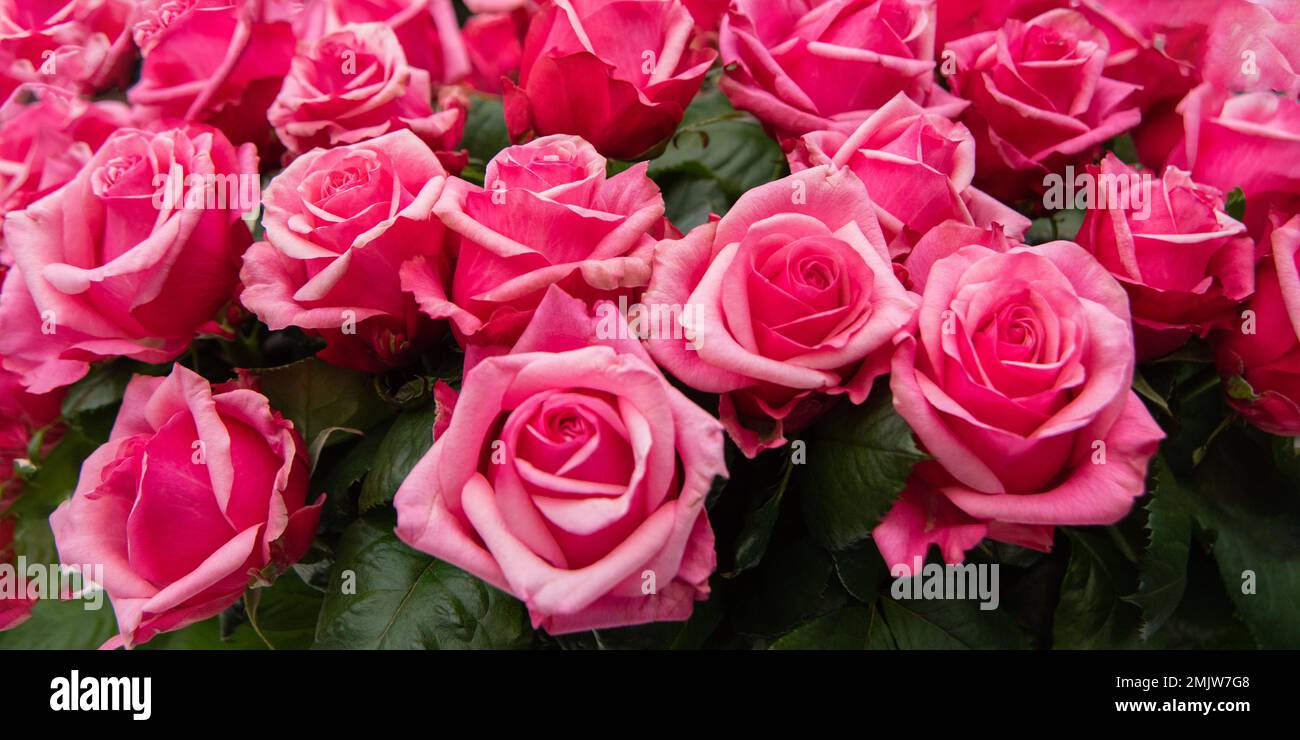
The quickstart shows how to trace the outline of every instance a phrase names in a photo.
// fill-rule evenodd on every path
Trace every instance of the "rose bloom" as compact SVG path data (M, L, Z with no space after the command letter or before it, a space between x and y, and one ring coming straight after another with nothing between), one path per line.
M22 85L0 107L0 224L7 212L18 211L72 179L91 157L92 153L116 130L130 125L129 109L123 104L110 101L90 103L69 92L42 85ZM0 278L9 261L0 233Z
M1245 220L1253 235L1260 236L1265 229L1268 215L1273 208L1294 209L1300 205L1300 173L1293 164L1300 159L1300 102L1270 93L1261 92L1233 95L1208 83L1197 87L1179 104L1178 111L1182 114L1185 134L1182 146L1175 147L1168 163L1190 171L1194 179L1228 192L1240 186L1246 198Z
M22 388L19 377L0 368L0 565L13 564L16 554L14 545L15 519L9 511L22 492L23 480L16 469L19 461L28 459L34 442L38 444L37 455L47 454L62 436L61 414L62 392L54 392L41 395L30 394ZM15 627L27 619L36 601L25 593L10 597L0 595L0 631Z
M305 445L291 423L283 419L260 393L233 383L215 386L178 364L167 377L135 376L129 384L109 439L84 461L73 497L61 504L49 519L61 562L103 564L104 587L116 614L119 632L106 646L137 646L157 635L215 616L236 602L250 584L268 582L304 555L313 538L324 500L306 505L309 472Z
M589 144L578 137L554 135L504 149L486 165L484 189L453 177L434 210L453 234L454 270L449 282L445 267L425 258L417 258L401 268L402 288L412 292L429 317L450 319L453 331L466 351L466 365L471 368L481 357L506 352L521 334L550 284L559 284L570 294L590 303L601 298L631 297L648 283L654 241L665 234L664 203L657 186L646 176L647 164L640 163L611 178L606 178L606 160Z
M604 332L583 303L552 286L529 328L509 354L487 359L468 372L448 424L399 488L394 502L398 512L397 535L409 545L463 569L523 600L535 625L555 634L690 617L694 600L706 599L716 560L713 535L703 503L716 476L726 476L722 431L716 420L671 386L628 331Z
M1215 3L1217 12L1208 24L1209 32L1202 65L1203 79L1217 86L1237 91L1259 92L1276 91L1292 99L1300 95L1300 7L1293 1L1275 1L1233 0Z
M997 222L1012 236L1021 239L1030 227L1030 220L971 185L975 170L975 140L967 128L940 115L928 112L901 92L851 132L821 131L804 135L790 156L792 171L824 164L849 167L867 187L892 258L905 255L921 236L946 219L986 228Z
M831 0L774 4L756 0L739 0L732 5L721 27L720 46L727 72L720 85L735 107L755 114L773 137L783 141L811 132L832 129L849 131L900 93L941 115L954 116L966 105L935 84L935 6L933 0Z
M402 130L371 140L330 150L314 150L299 157L272 181L265 194L265 240L248 249L240 277L243 287L241 302L274 330L295 326L327 339L328 344L319 357L334 364L370 372L407 363L438 335L432 321L420 313L412 296L399 286L398 271L404 260L427 254L434 264L444 264L444 226L430 213L448 177L434 153L413 132Z
M1300 216L1275 217L1276 224L1267 238L1269 254L1258 266L1255 293L1233 326L1211 335L1219 371L1224 380L1229 404L1249 421L1268 433L1286 436L1300 436L1300 269L1296 260L1300 253Z
M138 82L128 91L128 98L141 122L180 120L208 123L221 129L235 144L250 142L266 148L273 138L265 118L287 72L295 49L295 38L286 17L277 16L277 3L254 0L143 0L132 34L144 57Z
M1099 183L1120 183L1115 188L1098 186L1095 205L1086 210L1076 241L1093 254L1129 294L1139 362L1156 358L1182 346L1192 335L1203 336L1216 327L1226 327L1235 317L1235 307L1254 291L1255 246L1244 225L1225 214L1223 195L1215 188L1195 183L1186 171L1170 167L1159 180L1131 168L1109 153L1099 166L1088 166L1088 173Z
M21 374L30 391L40 393L75 382L86 373L90 361L123 355L148 363L167 362L182 352L195 334L233 294L240 257L252 239L240 214L256 205L257 157L252 145L235 149L217 129L195 125L156 133L124 128L113 134L70 182L19 212L8 213L4 222L5 243L15 260L0 293L0 353L5 368Z
M119 82L133 52L128 26L135 6L134 0L6 0L0 3L0 99L7 98L17 86L26 83L48 83L78 91L95 92Z
M366 24L343 28L303 47L293 61L291 71L268 113L270 122L291 154L295 155L317 147L326 148L372 139L397 129L410 129L434 150L448 152L457 145L464 127L466 103L463 96L443 111L435 113L431 105L432 91L427 71L409 66L395 34L383 24Z
M692 17L680 0L556 0L543 6L529 25L518 82L505 84L505 112L509 133L516 142L528 135L573 134L583 137L605 156L630 160L649 153L674 133L717 53L699 44Z
M533 13L528 9L522 7L509 12L477 13L467 19L462 29L462 36L473 71L470 82L474 88L486 93L499 94L503 91L502 77L517 82L527 30Z
M1073 10L1051 10L1026 22L1008 21L1001 29L977 34L949 43L944 53L952 52L955 69L949 78L955 92L972 103L961 118L976 137L976 181L987 186L994 195L1009 197L1022 195L1025 187L1039 183L1047 172L1056 170L1138 123L1141 115L1129 99L1138 87L1105 76L1111 46L1105 34Z
M332 33L350 24L380 23L394 31L410 64L427 72L433 84L456 83L470 73L471 67L464 43L461 38L456 13L451 0L288 0L295 32L300 40L311 41Z
M784 432L796 431L831 404L831 396L847 394L853 403L863 403L875 378L887 372L893 337L911 320L915 305L896 276L869 195L852 171L820 166L756 188L742 196L723 218L701 225L679 240L662 242L656 247L654 270L643 300L652 313L647 347L660 365L688 386L720 396L721 421L747 457L785 443Z
M939 521L980 524L993 536L1023 544L1050 545L1050 526L1108 524L1121 519L1144 490L1147 465L1163 435L1131 387L1135 363L1127 295L1101 264L1075 243L1057 241L1032 247L1009 244L1002 234L949 223L931 232L914 250L907 266L922 295L915 336L902 339L893 358L890 382L895 407L942 470L921 472L918 493L931 492L938 502L905 498L879 525L877 538L890 566L926 555L923 545ZM943 519L910 514L910 504L947 511ZM885 543L911 542L908 547L891 549Z

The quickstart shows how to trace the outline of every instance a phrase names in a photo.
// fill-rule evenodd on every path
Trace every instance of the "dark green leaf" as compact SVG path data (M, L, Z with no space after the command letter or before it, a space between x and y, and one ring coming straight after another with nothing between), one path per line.
M782 468L783 472L767 499L759 506L745 513L737 540L734 573L740 573L757 565L762 559L768 547L784 495L789 483L793 466L791 459L788 455Z
M126 387L132 376L132 363L119 361L98 364L83 378L69 387L62 404L62 413L64 417L71 419L78 417L87 412L94 411L118 403L121 399Z
M854 598L869 603L875 600L882 585L890 580L889 572L874 541L870 539L866 539L845 549L832 553L836 571L841 583Z
M377 449L372 468L363 485L359 503L359 509L363 512L392 500L398 488L411 470L433 443L433 426L436 414L435 404L431 403L424 407L403 412L397 417L384 436Z
M270 400L272 407L292 421L309 447L324 430L337 427L366 431L392 414L393 408L381 401L369 376L362 373L334 366L314 358L308 358L282 367L254 370L260 389ZM331 441L346 439L346 435L335 435Z
M1225 212L1234 219L1239 221L1243 220L1246 207L1246 199L1243 191L1241 187L1236 187L1225 196Z
M894 503L914 465L926 457L915 445L910 427L894 411L889 394L879 384L868 402L861 406L842 404L814 426L807 441L808 461L798 472L798 486L803 498L803 509L810 532L829 549L841 549L865 539Z
M1143 620L1141 633L1144 640L1155 634L1181 603L1187 582L1187 569L1193 522L1185 493L1162 458L1158 458L1155 463L1157 482L1154 494L1146 506L1149 543L1140 560L1138 588L1133 600L1142 610Z
M1069 529L1070 558L1055 614L1053 633L1056 647L1067 649L1117 649L1137 647L1139 612L1137 607L1121 598L1131 594L1136 588L1136 573L1132 563L1126 561L1120 551L1103 530Z
M865 650L872 625L873 614L870 608L853 605L814 619L776 640L769 648L777 650Z
M338 547L336 562L319 619L315 647L333 649L388 649L509 648L524 645L532 638L522 603L459 569L415 551L399 541L393 531L394 523L390 511L377 510L350 525Z
M1026 638L1006 612L998 609L981 610L979 601L971 599L913 599L903 600L881 599L884 618L889 633L899 649L1022 649L1028 647Z

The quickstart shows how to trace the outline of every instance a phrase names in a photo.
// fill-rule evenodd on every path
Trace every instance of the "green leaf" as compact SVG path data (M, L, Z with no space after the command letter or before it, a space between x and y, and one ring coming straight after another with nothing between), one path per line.
M745 571L759 564L767 550L780 510L780 506L789 483L793 466L791 457L786 456L782 467L783 471L766 500L759 506L745 513L737 539L734 571L732 575Z
M132 363L122 361L97 364L85 376L69 387L62 404L62 413L65 418L74 419L85 413L101 409L119 402L133 374Z
M860 650L866 648L869 635L872 629L873 611L867 607L851 606L814 619L776 640L769 648L776 650Z
M1007 613L1000 609L980 610L980 602L972 599L913 599L905 600L881 599L882 611L889 633L899 649L1023 649L1028 646L1027 639Z
M117 632L114 614L107 597L100 592L99 608L88 610L84 608L92 602L70 599L40 599L35 606L29 619L12 630L0 632L0 649L45 650L88 650L97 649Z
M761 568L752 571L736 581L741 588L733 612L738 632L753 635L779 635L810 618L842 606L847 599L841 596L838 603L826 601L833 564L828 554L805 536L775 547Z
M718 89L710 89L696 96L686 111L682 124L661 155L650 161L649 174L660 186L664 194L669 218L679 229L686 231L706 221L711 212L723 213L746 191L782 176L786 173L786 161L778 144L767 136L758 122L747 114L737 112Z
M1246 200L1245 195L1241 187L1236 187L1225 196L1225 211L1229 216L1238 221L1242 221L1244 217L1246 206Z
M394 421L378 446L371 471L365 478L359 502L359 509L364 512L392 500L397 490L410 471L432 445L433 441L432 430L436 414L436 404L430 403L424 407L403 412Z
M219 617L213 617L177 631L161 634L138 648L145 650L264 650L268 647L247 623L241 624L231 635L223 636Z
M497 97L485 97L473 96L468 113L461 146L468 150L472 162L480 166L485 165L499 152L510 144L501 99Z
M1139 576L1137 593L1131 599L1142 611L1141 637L1146 640L1156 633L1170 616L1174 614L1182 600L1187 584L1187 569L1193 529L1193 519L1183 490L1163 458L1157 458L1155 465L1157 483L1153 495L1146 506L1149 543L1139 562Z
M245 608L250 628L268 645L276 649L307 649L313 645L316 626L323 602L324 594L308 585L294 573L285 573L270 587L249 590L245 597Z
M1172 418L1173 414L1165 398L1157 391L1152 386L1143 375L1141 371L1139 370L1135 372L1133 382L1133 388L1140 396L1153 404L1167 416Z
M8 513L21 519L47 517L64 500L71 496L76 487L82 463L104 440L89 437L76 427L66 429L58 445L38 463L36 474L24 484L23 494Z
M254 370L261 392L270 399L271 406L292 421L309 447L316 442L319 435L331 428L346 428L366 431L393 413L393 408L381 401L369 376L362 373L334 366L314 358L308 358L281 367ZM336 439L346 439L345 434Z
M1070 557L1054 618L1054 647L1068 649L1116 649L1137 647L1139 611L1135 606L1122 598L1134 592L1136 574L1134 569L1103 531L1094 530L1068 529Z
M317 627L315 647L333 649L419 649L512 648L528 644L532 635L522 603L459 569L415 551L399 541L393 531L392 511L378 510L354 522L343 535Z
M845 589L856 599L869 603L875 600L882 585L890 580L889 572L874 541L870 539L866 539L845 549L832 553L836 572Z
M839 550L865 539L894 503L914 465L927 457L914 444L911 428L894 411L889 393L879 383L866 404L859 406L843 403L814 426L807 441L808 461L799 468L798 483L803 499L803 511L810 531L828 549Z

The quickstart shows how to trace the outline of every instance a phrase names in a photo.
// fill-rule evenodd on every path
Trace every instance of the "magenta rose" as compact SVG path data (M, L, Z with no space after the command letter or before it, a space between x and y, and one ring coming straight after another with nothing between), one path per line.
M77 91L95 92L120 81L133 51L129 26L136 3L132 0L8 0L0 3L0 99L7 98L17 86L27 83L51 84Z
M396 129L410 129L435 151L449 152L457 145L465 122L465 102L436 113L432 107L432 89L427 71L409 66L395 34L387 27L378 23L345 27L305 46L295 55L290 72L269 111L269 121L290 153L296 155L313 148L328 148L375 138Z
M1156 358L1181 346L1193 335L1204 337L1211 329L1226 327L1236 316L1234 308L1254 291L1255 246L1244 225L1225 214L1223 195L1215 188L1195 183L1186 171L1170 167L1160 179L1140 173L1109 153L1099 166L1089 166L1087 172L1098 184L1095 201L1087 210L1076 239L1119 281L1129 295L1139 361Z
M656 246L654 270L643 300L651 314L647 349L667 371L692 388L720 395L720 420L748 457L785 443L784 432L797 431L830 404L833 395L847 394L853 403L863 403L875 378L887 372L893 337L911 320L915 305L896 276L868 193L852 171L819 166L755 188L742 196L724 217L699 226L682 239L665 241Z
M809 132L833 129L849 131L900 93L941 115L956 116L965 105L935 84L935 9L934 0L816 0L812 2L767 3L760 0L736 0L721 25L720 46L727 71L720 85L735 107L755 114L774 137L784 142Z
M406 363L438 335L432 320L420 314L413 297L400 286L397 272L405 260L426 255L432 265L445 268L444 227L431 211L448 177L434 153L413 133L404 129L372 140L328 150L314 150L299 157L271 182L265 195L265 241L257 243L246 253L240 277L243 284L241 302L274 330L295 326L327 339L328 345L319 355L333 364L371 372Z
M607 179L605 159L589 144L578 137L554 135L502 150L486 165L484 189L453 177L434 209L452 233L455 267L448 290L442 267L427 258L416 258L401 269L402 287L414 293L425 313L436 319L447 318L466 353L466 366L473 366L482 356L506 352L521 334L550 284L559 284L567 293L587 301L631 295L648 283L654 239L664 234L664 202L656 185L647 176L645 162Z
M645 155L672 135L717 54L699 44L692 16L680 0L555 0L544 5L531 22L524 48L518 84L505 84L505 114L510 135L516 142L529 135L571 134L583 137L605 156L629 160Z
M272 140L266 114L290 68L295 46L293 31L279 4L260 0L143 0L133 31L134 38L144 57L139 80L128 92L128 98L141 122L181 120L208 123L222 130L236 144L251 142L266 148Z
M508 12L478 13L467 19L462 29L462 36L473 71L470 81L474 88L487 93L500 94L503 90L502 77L516 81L523 54L523 45L532 13L525 7Z
M405 543L465 570L523 600L535 626L556 634L650 622L688 619L694 601L706 598L716 561L713 535L703 503L715 477L726 475L722 431L718 422L669 384L628 330L607 332L583 303L552 287L532 323L510 354L487 359L468 372L448 424L396 492L397 534Z
M176 630L225 611L252 585L267 583L304 555L314 536L323 503L306 504L309 473L305 446L290 422L283 419L259 392L232 384L215 386L178 364L167 377L136 376L129 384L109 440L85 460L73 497L61 504L49 519L61 561L66 564L103 564L103 586L115 611L119 632L106 646L143 644L159 633Z
M451 0L282 0L290 3L295 32L300 40L311 41L332 33L349 24L380 23L394 31L410 64L427 72L432 83L436 85L458 82L472 70L460 32L455 10Z
M1028 186L1038 184L1046 173L1056 170L1137 124L1141 114L1130 99L1138 87L1105 75L1111 46L1105 34L1075 10L1051 10L1025 22L1010 20L1001 28L950 42L943 53L952 55L952 74L948 75L953 91L971 102L962 119L976 137L977 180L997 196L1016 197Z
M1300 216L1293 216L1273 228L1267 240L1269 254L1258 266L1255 294L1238 315L1234 325L1212 335L1219 372L1223 378L1229 404L1253 424L1274 435L1300 436L1300 263Z
M70 384L84 375L93 360L124 355L148 363L168 362L182 352L196 333L233 295L240 259L252 238L240 215L256 207L259 184L255 149L249 144L236 150L217 129L195 125L156 133L124 128L112 135L70 182L19 212L8 213L4 222L5 243L15 260L0 294L0 354L4 367L23 376L24 384L37 393Z
M1300 7L1294 2L1277 2L1246 0L1219 1L1215 0L1201 0L1215 3L1210 7L1218 13L1206 13L1209 33L1205 45L1202 73L1204 80L1220 87L1236 91L1259 92L1277 91L1292 99L1300 95Z
M125 105L113 101L88 102L69 92L42 85L23 85L16 90L0 108L0 161L8 165L0 169L0 224L8 212L18 211L72 179L91 157L92 153L116 130L131 125L129 111ZM0 278L10 261L0 233Z
M1189 170L1195 180L1228 192L1240 186L1246 198L1246 222L1255 237L1263 233L1268 215L1273 208L1294 210L1300 203L1300 173L1294 165L1300 155L1300 101L1264 92L1235 95L1207 83L1197 87L1179 104L1178 111L1182 114L1185 131L1183 146L1175 148L1169 159L1170 164Z
M16 554L14 541L16 518L10 510L21 494L25 483L17 468L28 463L33 450L39 457L47 454L61 438L63 429L60 420L63 395L61 391L38 395L29 393L22 387L19 377L0 368L0 565L13 564ZM37 600L27 593L8 594L0 593L0 631L16 627L28 618Z
M943 221L950 220L986 228L997 222L1012 236L1022 238L1031 224L1027 218L971 185L975 170L975 140L964 125L927 111L901 92L850 132L820 131L804 135L790 156L792 171L820 165L848 166L867 187L892 258L905 255L921 236Z
M1163 434L1131 388L1135 362L1127 295L1101 264L1075 243L1060 241L1029 247L1009 244L999 232L974 233L972 228L949 223L926 236L909 257L909 270L922 296L915 337L903 338L893 359L890 383L895 407L942 469L923 482L952 509L953 520L993 527L988 535L1025 543L1051 543L1044 526L1109 524L1121 519L1144 490L1147 466ZM906 498L879 526L893 542L926 542L925 518L909 514ZM919 544L911 552L901 548L885 552L892 566L926 554ZM1016 525L1014 536L1002 528Z

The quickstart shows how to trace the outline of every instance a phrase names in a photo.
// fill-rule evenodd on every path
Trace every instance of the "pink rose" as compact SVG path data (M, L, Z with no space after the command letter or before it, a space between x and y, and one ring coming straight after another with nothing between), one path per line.
M726 475L722 431L716 420L671 386L627 330L607 335L581 302L551 287L528 330L510 354L488 359L468 372L448 424L396 493L399 537L408 544L463 569L524 601L535 625L555 634L690 617L694 600L706 599L716 560L713 535L703 503L715 477Z
M45 83L87 92L95 92L120 81L133 50L128 26L135 6L134 0L7 0L0 3L0 99L7 98L16 87L25 83Z
M692 17L680 0L555 0L543 6L531 22L524 49L518 84L505 84L505 113L510 136L517 142L527 135L574 134L584 138L605 156L630 160L645 155L673 134L717 53L698 44Z
M651 312L648 350L667 371L692 388L722 395L719 412L724 426L748 457L785 443L785 431L796 431L831 404L830 396L847 394L853 403L863 403L875 378L887 372L893 337L910 321L915 305L896 276L867 190L851 171L820 166L756 188L743 195L724 217L699 226L682 239L662 242L656 247L654 270L643 300Z
M454 235L455 268L448 289L441 267L420 257L402 267L402 288L413 292L426 314L436 319L449 318L455 335L467 352L466 365L471 368L481 357L507 351L520 336L550 285L558 284L572 295L592 303L597 299L630 296L648 283L654 240L664 234L664 204L657 186L646 176L647 164L641 163L611 178L606 178L606 160L589 144L578 137L553 135L502 150L485 167L485 189L453 177L434 209Z
M427 72L432 83L436 85L458 82L471 71L469 59L459 32L459 26L452 0L294 0L297 12L293 14L294 29L300 40L311 41L332 33L349 24L380 23L394 31L410 64Z
M1244 225L1225 214L1223 195L1215 188L1195 183L1186 171L1170 167L1158 181L1145 172L1140 173L1109 153L1099 166L1089 166L1087 172L1098 185L1095 200L1086 211L1076 239L1119 281L1129 295L1139 361L1153 359L1180 347L1191 335L1204 336L1213 328L1225 327L1236 317L1234 308L1254 291L1255 247Z
M723 17L728 11L730 0L682 0L690 12L698 29L705 32L714 32L718 31Z
M257 0L144 0L132 34L144 57L139 80L128 92L128 98L141 122L180 120L208 123L221 129L235 144L250 142L266 147L272 140L266 114L289 70L296 42L288 21L271 13L275 5Z
M1248 0L1216 0L1214 8L1218 11L1208 25L1209 32L1202 65L1203 79L1217 86L1237 91L1277 91L1293 99L1300 94L1300 9L1294 1L1277 2Z
M986 184L994 195L1015 197L1055 170L1137 124L1141 115L1128 98L1139 88L1105 76L1111 46L1105 34L1073 10L1052 10L1025 22L1009 21L1001 29L977 34L949 43L944 51L953 53L954 71L949 78L955 92L971 102L962 119L976 136L977 182Z
M265 239L248 250L241 273L242 303L274 330L296 325L329 341L320 358L337 365L373 372L403 364L424 349L437 333L432 321L420 313L412 296L400 287L397 271L405 260L424 254L436 265L444 264L444 226L430 211L443 190L447 174L432 151L412 131L400 130L375 139L330 150L314 150L299 157L271 182L265 195Z
M1255 293L1233 326L1212 335L1220 375L1224 378L1229 404L1253 424L1274 435L1300 436L1300 266L1297 261L1300 251L1300 216L1293 216L1272 230L1267 242L1271 253L1258 265Z
M949 219L986 229L997 222L1016 238L1022 238L1031 225L1029 219L970 185L975 173L975 140L965 126L928 111L901 93L869 116L854 132L820 131L804 135L790 156L791 170L826 164L849 167L867 187L892 257L904 256L922 235L941 222Z
M119 632L106 646L143 644L159 633L175 630L218 614L236 602L249 585L268 582L305 554L315 533L323 501L306 505L308 472L306 450L298 433L258 392L232 384L215 386L178 364L167 377L135 376L129 384L109 440L85 460L73 497L61 504L49 519L63 564L103 564L103 586L115 611Z
M1058 241L1032 247L1008 245L1003 235L950 223L931 232L910 255L909 269L922 295L915 337L903 338L893 359L891 377L894 406L942 469L925 484L956 511L949 521L971 521L990 528L988 537L1014 524L1016 541L1050 543L1048 528L1057 525L1109 524L1122 518L1145 489L1146 468L1163 434L1130 387L1135 365L1128 301L1122 288L1091 255L1074 243ZM906 500L879 525L892 541L923 542L925 518L908 515ZM882 549L893 565L926 554L919 545L912 551Z
M215 129L197 125L158 133L123 128L111 136L70 182L19 212L9 213L4 221L5 243L15 260L0 294L0 353L5 368L23 375L23 382L36 394L72 383L84 375L91 360L124 355L149 363L168 362L184 350L198 329L232 296L240 258L251 239L241 214L257 205L257 157L251 145L236 149Z
M109 101L90 103L66 91L39 85L25 85L18 88L0 108L0 161L8 165L0 169L0 223L7 212L18 211L72 179L91 157L92 153L116 130L130 125L129 111L124 104ZM0 277L9 262L0 236Z
M942 48L951 41L978 33L995 30L1009 19L1026 20L1048 10L1063 7L1067 0L936 0L937 10L937 47Z
M1190 171L1194 179L1227 192L1240 186L1246 197L1246 222L1254 236L1262 235L1268 214L1274 208L1294 210L1300 203L1300 173L1293 164L1300 159L1300 102L1270 93L1262 92L1234 95L1207 83L1196 88L1180 103L1178 110L1183 116L1185 134L1183 145L1172 152L1168 163Z
M516 82L523 53L523 45L532 13L525 9L519 9L512 12L480 13L470 17L462 27L462 35L473 71L471 82L476 89L487 93L500 94L503 90L502 78L507 77Z
M270 122L291 154L299 154L315 147L327 148L371 139L398 129L410 129L433 149L448 152L458 144L465 121L466 102L462 95L458 103L436 114L431 106L432 92L428 72L408 65L396 35L387 27L378 23L345 27L301 48L279 93L268 113Z
M58 443L63 431L60 423L62 392L34 395L25 391L16 375L0 369L0 565L13 563L16 555L14 546L15 520L9 511L22 492L24 482L16 468L20 460L28 460L30 449L38 434L40 440L38 454L44 456ZM0 593L0 631L16 627L28 618L37 600L24 593L11 596Z
M720 46L727 72L720 85L735 107L755 114L774 137L782 141L824 129L850 130L900 93L944 116L956 116L965 105L935 84L935 0L816 0L812 2L767 3L760 0L736 0L721 25Z

